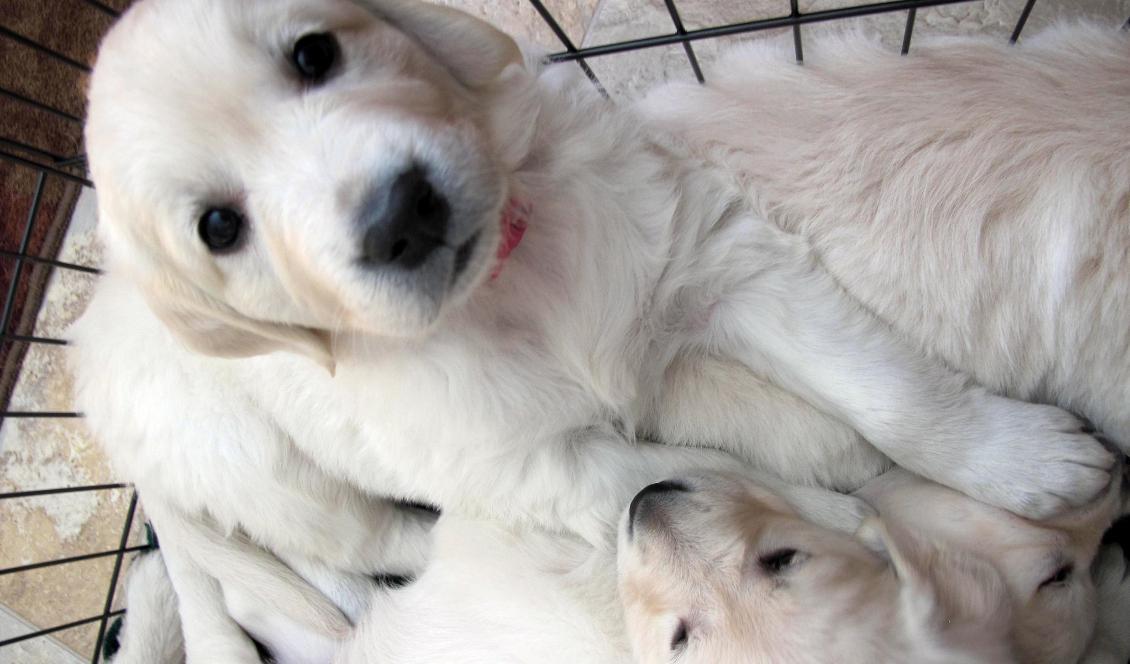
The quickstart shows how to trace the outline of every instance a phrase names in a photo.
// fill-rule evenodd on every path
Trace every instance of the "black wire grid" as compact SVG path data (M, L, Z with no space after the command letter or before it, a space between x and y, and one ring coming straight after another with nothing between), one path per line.
M692 45L696 41L786 27L792 28L796 61L803 62L802 25L893 12L906 12L906 24L901 53L908 54L918 9L975 0L896 0L804 13L799 11L798 0L790 0L790 13L785 16L691 30L685 28L674 0L664 0L674 31L670 33L583 48L576 46L541 0L528 0L565 49L550 56L551 61L574 61L602 93L607 93L585 59L676 44L682 45L691 68L699 82L706 81ZM28 248L47 178L57 178L87 187L94 186L85 176L85 155L63 156L26 143L15 137L0 137L0 159L35 172L37 181L18 251L0 249L0 260L16 261L14 275L9 286L0 323L0 340L15 343L66 346L67 340L9 333L17 289L25 263L92 274L101 273L97 268L29 254ZM0 500L75 493L126 490L131 494L118 548L1 569L0 576L94 559L113 557L114 563L102 613L0 641L0 648L68 629L94 623L99 623L98 637L90 662L99 663L109 621L126 611L112 609L119 575L125 554L147 549L149 545L127 546L139 498L130 484L113 483L0 493ZM0 39L10 40L75 69L88 73L91 67L0 25ZM0 95L73 123L82 124L83 118L0 86ZM0 420L19 418L80 418L83 414L76 412L34 412L2 411ZM1010 39L1014 43L1018 40L1036 0L1027 0L1018 18ZM82 0L87 4L116 18L120 12L98 0ZM9 356L19 361L21 355L14 353ZM1123 28L1130 29L1129 19Z

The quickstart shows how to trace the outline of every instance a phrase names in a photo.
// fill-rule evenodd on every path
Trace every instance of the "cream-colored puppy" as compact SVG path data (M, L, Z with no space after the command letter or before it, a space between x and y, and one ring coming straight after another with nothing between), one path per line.
M902 471L894 471L869 484L862 493L880 507L882 518L869 520L855 537L828 531L801 518L773 493L735 476L702 475L651 485L635 497L622 522L619 560L621 594L633 648L641 662L772 662L1029 662L1075 664L1087 643L1095 623L1095 592L1088 573L1102 533L1119 506L1114 486L1104 499L1062 524L1034 524Z
M510 37L460 12L409 0L143 0L132 7L106 38L92 77L86 138L112 270L130 279L176 338L200 355L256 358L252 380L271 385L281 429L310 428L314 418L348 423L358 434L331 441L298 435L293 442L321 467L364 488L422 499L447 510L569 530L610 545L617 515L634 488L693 467L736 468L728 457L692 446L718 446L797 481L857 487L893 461L985 500L1030 516L1048 516L1093 499L1106 484L1113 458L1064 410L1001 398L912 349L841 290L803 239L779 231L755 205L757 185L738 184L727 169L670 147L633 112L604 100L574 67L527 63ZM757 403L757 408L707 408L676 423L659 415L691 394L718 395L723 402ZM639 431L680 446L638 445ZM720 419L734 435L713 436Z
M1059 25L1012 46L999 39L956 37L917 40L906 58L862 35L818 35L807 38L804 67L795 66L791 42L760 41L731 50L711 73L706 86L675 84L652 95L641 107L654 126L684 141L696 154L723 164L757 190L761 207L780 228L806 236L840 285L919 347L1006 395L1060 405L1084 415L1130 453L1130 308L1130 112L1130 34L1112 25Z

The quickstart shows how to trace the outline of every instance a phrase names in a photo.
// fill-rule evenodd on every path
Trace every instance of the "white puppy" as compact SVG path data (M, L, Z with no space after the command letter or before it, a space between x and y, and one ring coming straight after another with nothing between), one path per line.
M761 206L780 228L809 238L823 263L845 289L914 343L993 389L1017 398L1054 403L1085 415L1127 452L1130 448L1130 309L1130 112L1130 34L1110 26L1062 25L1010 47L1001 40L968 37L924 40L905 58L862 36L811 38L803 68L792 64L792 45L763 42L735 49L720 61L706 86L672 85L643 104L643 112L659 129L679 137L696 153L733 171L758 194Z
M621 526L620 587L633 649L642 664L672 661L723 664L746 662L1007 662L1076 664L1095 625L1095 591L1088 573L1103 531L1118 510L1120 481L1113 483L1105 498L1058 524L1036 524L897 469L866 485L860 493L879 507L881 519L869 519L856 538L813 526L772 492L736 476L698 475L649 486L634 498Z
M330 1L144 0L129 10L104 41L91 83L87 142L112 269L131 278L170 329L200 354L259 357L244 379L264 385L278 426L291 432L347 420L359 434L341 438L296 434L293 441L323 467L362 486L426 500L447 509L573 530L593 542L604 541L631 489L692 466L734 467L727 458L704 450L636 444L637 430L667 442L721 445L793 479L854 487L885 466L885 457L981 499L1030 516L1048 516L1093 499L1107 484L1112 457L1063 410L1002 399L913 351L841 291L803 240L775 229L753 205L753 187L735 183L726 168L659 145L637 116L602 99L572 67L529 67L509 37L459 12L408 0ZM722 393L719 403L759 404L723 414L717 403L680 422L658 417L674 397L692 404ZM739 434L714 440L718 417Z

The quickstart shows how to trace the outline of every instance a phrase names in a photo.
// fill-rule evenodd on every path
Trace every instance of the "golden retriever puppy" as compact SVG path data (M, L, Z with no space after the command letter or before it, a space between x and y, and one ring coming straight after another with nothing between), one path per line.
M804 67L793 64L792 43L761 41L736 48L723 57L705 86L677 84L657 92L640 106L650 121L703 157L721 163L755 188L770 219L780 228L806 237L840 285L919 347L993 389L1017 398L1057 404L1087 417L1127 453L1130 446L1130 308L1130 112L1130 34L1114 25L1074 24L1028 35L1015 48L1000 40L960 36L917 41L906 58L861 35L818 35L807 38Z
M861 494L877 503L881 517L869 519L855 536L830 531L805 520L772 492L734 475L700 475L653 484L636 495L622 520L619 553L620 591L633 650L643 664L674 661L721 664L743 662L1029 662L1075 664L1095 627L1095 591L1088 572L1102 533L1119 507L1117 483L1095 504L1061 524L1037 524L983 504L897 469L868 485Z
M527 62L511 38L464 13L412 0L142 0L107 35L92 77L86 138L111 270L128 278L176 337L198 355L248 358L246 380L271 386L280 429L309 429L316 420L346 423L356 434L332 441L301 434L293 442L320 467L363 488L416 498L461 513L568 530L610 547L617 515L635 488L693 467L740 468L719 446L792 480L856 487L886 467L888 459L982 499L1029 516L1049 516L1094 499L1106 485L1113 459L1071 415L1057 408L1005 399L917 352L841 290L804 239L782 232L755 206L756 184L737 183L728 169L669 146L636 112L604 100L574 67ZM676 424L659 418L673 399L726 384L726 398L758 407L708 410ZM708 434L721 417L738 433L720 440ZM685 445L639 445L638 431Z

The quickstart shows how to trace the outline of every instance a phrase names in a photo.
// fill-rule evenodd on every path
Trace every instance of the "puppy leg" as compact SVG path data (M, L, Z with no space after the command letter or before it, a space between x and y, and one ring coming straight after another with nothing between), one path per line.
M162 549L170 580L176 592L184 641L186 664L260 664L260 658L253 643L228 613L219 583L198 566L176 541L176 536L155 520L162 538ZM154 516L150 509L150 518Z
M107 660L115 664L181 664L185 661L184 640L177 608L177 597L169 578L162 555L158 552L145 552L134 559L130 566L126 584L126 614L119 637L119 651Z
M186 516L163 505L147 505L147 510L157 525L172 578L181 602L181 612L189 664L196 662L242 662L248 648L255 654L254 647L244 632L249 632L268 647L281 663L329 662L337 646L351 631L351 623L333 603L273 555L249 541L240 533L224 534L203 518Z
M496 498L488 508L495 516L499 507L510 504L539 506L535 512L547 520L539 524L551 530L567 529L597 547L614 548L616 528L620 514L637 492L648 484L701 471L729 472L747 477L776 491L800 510L811 512L821 525L852 532L871 511L865 503L853 497L826 491L794 486L754 470L731 455L717 450L677 447L645 442L632 442L614 434L586 430L585 434L568 436L561 443L540 445L517 463L498 467L489 490ZM529 511L524 511L507 517L529 519Z
M717 301L706 341L824 410L843 419L899 465L979 499L1030 518L1045 518L1092 500L1107 486L1114 459L1095 439L1083 432L1080 420L1058 408L1015 401L994 395L940 364L921 356L845 293L819 263L806 242L760 223L753 223L733 258L762 269L731 285Z

